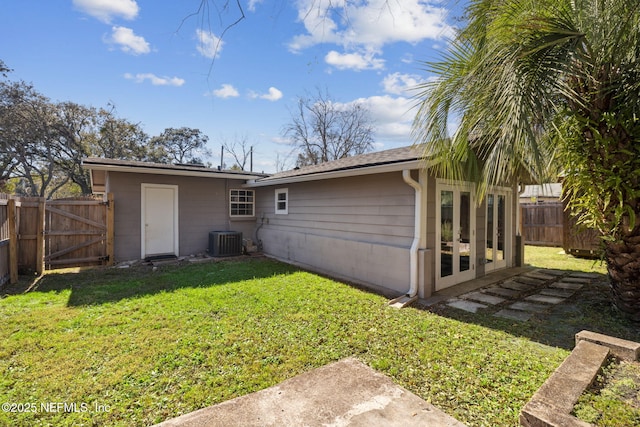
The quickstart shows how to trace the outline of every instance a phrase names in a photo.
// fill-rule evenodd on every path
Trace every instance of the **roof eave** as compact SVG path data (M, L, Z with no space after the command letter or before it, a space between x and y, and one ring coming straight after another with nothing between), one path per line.
M298 175L286 177L269 179L265 180L255 179L248 182L242 186L248 188L272 186L275 185L282 185L291 183L315 181L320 180L358 176L400 171L407 169L420 169L426 167L425 161L417 158L412 160L377 165L363 166L346 169L322 172L303 175Z
M202 170L186 169L153 166L137 165L120 165L96 162L92 161L82 161L83 168L91 170L99 170L129 173L138 173L160 175L181 176L200 177L228 179L249 180L257 179L267 176L263 174L245 173L231 173L213 170L206 168Z

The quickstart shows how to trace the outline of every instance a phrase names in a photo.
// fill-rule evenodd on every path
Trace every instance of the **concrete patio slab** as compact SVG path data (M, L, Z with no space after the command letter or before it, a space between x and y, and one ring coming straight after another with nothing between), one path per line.
M562 279L563 282L574 283L583 284L587 284L591 283L591 279L579 277L574 277L570 275L571 276L566 277Z
M483 304L465 300L455 299L451 299L447 304L448 306L463 310L472 313L476 313L478 309L483 309L489 306Z
M568 289L550 288L546 288L548 289L544 289L540 290L540 294L545 295L553 296L557 297L566 298L570 297L575 294L575 291Z
M543 284L546 280L521 275L516 277L512 280L518 281L517 282L529 285L536 287Z
M525 298L526 301L538 302L541 303L555 305L565 301L565 298L540 294L535 294Z
M532 313L524 311L507 309L502 309L494 314L494 316L524 322L530 319L533 315Z
M160 423L156 427L251 426L330 426L341 427L388 426L409 427L413 426L464 427L461 423L407 390L393 383L391 379L373 370L356 359L347 358L290 379L270 388L209 407Z
M530 302L519 301L511 305L508 307L515 310L519 310L523 311L536 313L545 311L550 308L548 305L538 304Z
M556 276L546 274L537 270L525 274L526 277L543 280L544 281L548 281L556 278Z
M539 270L534 270L541 273L554 276L561 276L565 274L566 272L565 270L549 269L537 269Z
M501 286L505 288L520 291L527 291L531 290L535 288L536 287L528 284L518 282L514 280L508 280L503 283L502 284Z
M561 282L555 282L548 286L551 288L557 288L562 289L575 290L574 291L582 288L583 284L574 283L570 283L563 281L559 281Z
M508 298L511 299L518 298L521 294L521 292L516 290L504 288L499 286L494 286L484 290L484 292L495 295Z
M570 273L570 277L584 278L589 279L597 279L603 277L603 275L596 273L575 272L574 272Z
M470 292L459 297L461 298L478 302L491 305L495 305L500 304L506 301L505 299L497 296L486 294L482 292Z

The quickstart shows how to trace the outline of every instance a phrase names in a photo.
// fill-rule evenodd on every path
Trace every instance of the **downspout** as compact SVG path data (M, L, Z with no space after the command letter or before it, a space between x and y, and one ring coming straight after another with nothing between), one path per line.
M418 283L419 271L418 254L423 225L421 220L422 218L422 188L420 184L411 177L411 172L408 168L402 171L402 176L405 183L412 187L415 191L414 225L414 236L410 251L410 286L406 296L410 298L416 297L418 290Z

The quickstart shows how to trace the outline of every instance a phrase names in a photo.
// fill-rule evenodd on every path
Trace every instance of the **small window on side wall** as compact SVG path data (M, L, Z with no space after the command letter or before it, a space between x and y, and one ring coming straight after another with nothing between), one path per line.
M275 214L288 214L288 188L282 189L275 189Z
M255 201L254 190L232 189L230 191L230 201L229 205L230 209L230 217L243 218L254 216L254 211Z

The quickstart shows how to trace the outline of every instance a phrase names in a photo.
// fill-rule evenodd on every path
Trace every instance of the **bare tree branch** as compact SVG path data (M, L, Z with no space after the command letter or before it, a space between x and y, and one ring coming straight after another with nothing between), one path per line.
M299 97L297 104L297 110L291 114L291 121L283 130L284 136L290 138L299 151L297 165L301 166L320 163L366 152L373 148L373 127L371 123L368 110L360 104L340 104L333 101L327 92L323 93L319 90L315 97Z
M245 135L239 137L236 135L234 140L231 142L223 138L222 141L222 145L225 151L231 154L237 165L242 171L246 170L247 163L250 159L252 152L253 146L249 142L248 137Z

